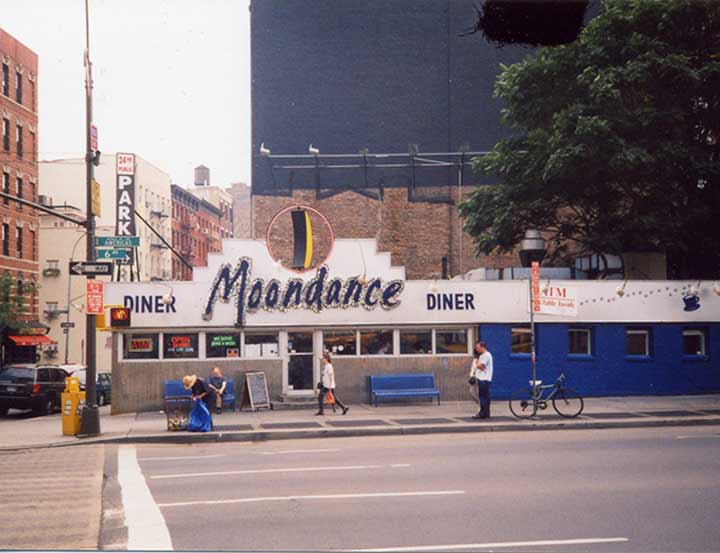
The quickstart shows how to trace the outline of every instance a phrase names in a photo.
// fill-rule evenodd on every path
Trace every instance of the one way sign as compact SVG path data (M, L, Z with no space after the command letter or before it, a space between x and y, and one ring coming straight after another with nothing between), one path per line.
M71 275L81 275L108 276L112 275L112 263L108 262L93 262L71 261L69 264L69 271Z

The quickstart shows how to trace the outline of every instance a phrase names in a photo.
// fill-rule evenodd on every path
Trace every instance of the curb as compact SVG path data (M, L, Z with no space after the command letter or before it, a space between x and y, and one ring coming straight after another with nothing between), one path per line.
M83 445L132 444L171 444L249 442L278 440L361 437L488 432L609 429L697 426L720 426L720 418L697 417L697 418L673 418L652 420L557 422L518 422L491 424L479 423L435 426L402 426L351 428L331 428L292 430L211 432L207 433L173 432L158 434L131 436L126 435L109 438L93 438L79 439L74 442L59 442L44 444L0 448L0 452L7 452L56 447L67 447Z

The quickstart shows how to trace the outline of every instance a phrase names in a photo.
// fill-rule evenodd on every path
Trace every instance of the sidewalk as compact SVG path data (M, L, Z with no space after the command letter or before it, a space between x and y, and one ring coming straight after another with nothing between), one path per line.
M700 395L696 396L674 396L586 398L584 412L575 419L565 419L558 416L550 406L531 420L519 420L511 415L506 399L492 402L492 417L487 420L471 419L477 408L474 402L412 403L389 403L376 408L366 404L352 405L347 415L327 409L324 416L314 416L315 410L272 410L230 412L214 416L215 431L208 433L171 432L166 430L166 418L163 411L110 416L109 406L100 408L102 436L81 439L62 435L60 415L33 417L17 412L0 419L0 451L84 444L113 443L188 443L212 441L245 441L331 437L467 432L545 430L551 429L644 427L655 426L720 425L720 395Z

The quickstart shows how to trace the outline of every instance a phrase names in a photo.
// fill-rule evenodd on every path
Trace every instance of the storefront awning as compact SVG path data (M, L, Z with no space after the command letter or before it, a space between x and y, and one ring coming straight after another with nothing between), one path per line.
M18 346L33 346L53 344L57 343L44 335L31 336L22 336L12 335L8 337Z

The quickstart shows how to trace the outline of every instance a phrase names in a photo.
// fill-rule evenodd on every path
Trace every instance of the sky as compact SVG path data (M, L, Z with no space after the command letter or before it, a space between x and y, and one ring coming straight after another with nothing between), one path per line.
M250 182L250 41L248 0L90 0L90 52L94 76L93 121L98 128L100 152L133 152L170 174L173 183L188 187L193 185L193 168L202 163L211 169L211 185L227 186L233 182ZM39 160L46 160L85 156L85 101L83 55L85 48L85 0L0 0L2 11L0 27L38 54Z

